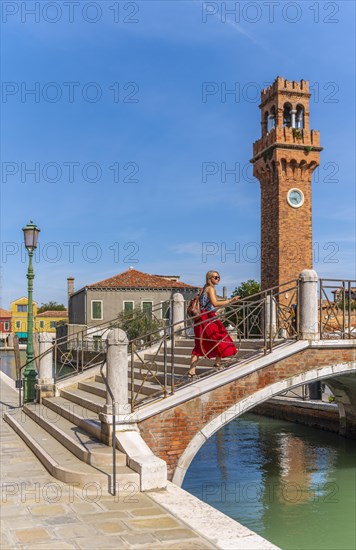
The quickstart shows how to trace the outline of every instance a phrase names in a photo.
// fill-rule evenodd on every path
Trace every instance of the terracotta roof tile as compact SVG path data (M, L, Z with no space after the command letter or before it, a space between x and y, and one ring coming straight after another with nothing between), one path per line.
M0 308L0 317L11 317L11 312L7 310Z
M120 274L118 274L112 277L87 286L87 288L158 288L175 288L196 289L197 287L183 283L179 281L173 281L161 276L144 273L134 269L130 269Z
M43 312L36 315L36 317L51 317L66 318L68 315L68 311L66 310L49 310L44 312Z

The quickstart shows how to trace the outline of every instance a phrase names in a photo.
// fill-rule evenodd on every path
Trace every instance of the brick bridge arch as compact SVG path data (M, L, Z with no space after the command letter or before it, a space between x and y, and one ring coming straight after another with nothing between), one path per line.
M181 485L189 465L200 448L217 430L240 415L284 391L315 381L326 380L334 392L339 405L340 421L340 432L355 438L356 432L356 353L355 342L350 341L332 342L304 342L295 343L246 365L236 366L208 379L200 381L155 404L148 406L134 414L136 422L142 436L154 454L167 462L168 477L177 485Z
M307 375L300 374L266 387L243 399L209 422L198 432L195 435L180 457L175 468L172 480L176 485L181 486L186 473L192 461L202 445L215 433L221 428L236 418L249 411L258 405L278 395L284 391L296 388L304 384L327 379L330 387L337 396L336 400L339 406L340 422L340 433L345 433L347 428L349 413L353 413L353 417L356 418L356 402L350 410L349 403L349 395L352 384L350 379L350 385L344 380L350 378L350 366L346 363L327 366L321 368L308 371ZM334 378L330 379L330 369ZM356 364L354 370L356 374ZM334 384L331 382L335 380Z

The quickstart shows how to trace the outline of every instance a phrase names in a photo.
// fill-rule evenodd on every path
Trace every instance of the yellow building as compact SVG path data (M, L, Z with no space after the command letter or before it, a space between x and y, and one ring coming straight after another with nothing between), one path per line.
M49 310L42 313L37 314L35 317L35 332L51 332L56 333L56 326L60 321L67 323L68 321L68 314L67 310L58 311L56 310Z
M27 332L28 328L27 326L28 304L28 297L22 297L18 299L11 302L11 311L12 321L11 319L12 332L16 334L20 340L23 339L27 339ZM37 302L33 301L33 315L35 319L37 312Z

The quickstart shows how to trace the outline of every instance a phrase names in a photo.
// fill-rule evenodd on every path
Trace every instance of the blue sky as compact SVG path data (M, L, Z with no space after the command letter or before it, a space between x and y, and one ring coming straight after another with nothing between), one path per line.
M70 8L66 2L29 2L2 2L2 177L1 184L2 284L2 307L8 308L10 301L27 293L27 260L21 245L23 238L21 229L31 218L41 229L35 280L35 298L39 303L51 300L66 303L66 277L74 276L76 289L133 267L149 273L179 274L184 282L200 285L207 269L218 269L229 292L247 278L259 279L260 207L260 183L251 176L252 143L260 137L259 93L279 75L291 80L309 79L311 86L311 127L321 131L321 165L313 185L313 235L316 269L321 277L355 277L354 253L355 225L355 76L355 2L244 2L148 1L134 2L83 2ZM202 99L203 83L212 83L217 93ZM238 171L224 180L220 175L223 164ZM221 89L240 89L239 97L230 94L222 101ZM203 162L219 172L203 178ZM224 14L224 6L241 11ZM224 250L236 250L235 254L224 255ZM25 11L37 8L36 15Z

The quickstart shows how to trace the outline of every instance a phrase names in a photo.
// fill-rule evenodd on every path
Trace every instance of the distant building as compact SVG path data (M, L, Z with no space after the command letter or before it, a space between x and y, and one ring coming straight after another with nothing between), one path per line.
M334 300L336 303L342 300L344 291L345 291L345 295L346 301L349 297L349 290L346 286L344 290L341 286L340 287L335 290L330 291L334 294ZM356 287L351 287L353 288L350 288L351 301L356 300Z
M179 276L152 275L130 268L129 270L104 280L86 286L74 293L72 277L68 279L69 306L69 324L77 324L89 326L97 325L116 318L121 311L129 312L138 307L149 313L155 305L161 304L161 308L154 314L159 318L164 318L168 316L169 301L176 292L180 292L187 301L196 295L198 287L181 282Z
M49 310L42 313L37 314L35 318L35 332L50 332L56 333L56 326L61 323L68 323L68 314L67 310Z
M11 312L7 310L0 308L0 340L5 341L11 332Z
M19 340L27 340L28 322L27 323L28 307L28 297L22 297L18 299L11 302L11 316L12 332L18 336ZM33 315L35 319L37 312L37 302L33 301Z

